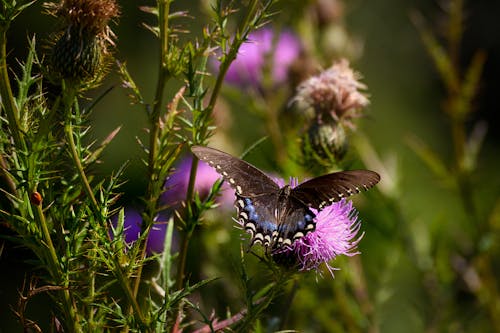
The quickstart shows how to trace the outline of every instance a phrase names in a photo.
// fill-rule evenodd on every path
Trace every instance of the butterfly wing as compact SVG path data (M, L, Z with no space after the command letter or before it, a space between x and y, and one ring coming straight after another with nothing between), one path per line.
M367 190L377 184L380 180L380 176L375 172L367 170L354 170L350 171L346 171L333 173L314 178L303 183L292 189L291 196L310 207L320 210L329 205L342 199L352 195L358 193L362 190Z
M238 213L238 221L243 227L246 232L250 233L251 237L251 245L259 243L267 247L275 241L278 236L278 225L274 207L276 207L278 200L278 196L276 192L273 192L253 197L242 197L237 194L236 206Z
M278 201L280 187L270 178L263 172L246 162L240 159L218 150L210 148L198 146L192 146L192 152L201 160L206 162L216 170L230 185L236 192L236 199L235 206L237 210L238 221L242 226L251 236L251 245L258 243L262 244L267 248L277 236L277 220L275 212Z
M260 170L246 162L240 159L221 151L211 148L199 146L193 146L190 150L201 160L211 165L236 192L240 197L252 197L268 193L278 192L280 188L273 180Z

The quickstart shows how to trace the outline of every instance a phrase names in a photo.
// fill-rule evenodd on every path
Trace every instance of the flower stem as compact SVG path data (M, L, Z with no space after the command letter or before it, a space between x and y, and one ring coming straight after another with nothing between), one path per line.
M41 204L35 206L35 215L39 225L41 228L43 240L47 248L49 254L46 259L52 276L58 284L62 283L65 288L63 291L64 298L63 299L63 305L66 318L65 322L68 327L69 332L79 332L81 331L79 323L78 314L73 307L73 304L69 290L69 283L67 279L63 278L61 268L57 254L50 235Z
M144 221L145 225L143 232L145 235L140 254L141 259L146 256L147 242L147 235L149 234L156 212L156 200L157 200L155 188L160 180L158 178L156 165L158 146L158 138L160 127L160 118L163 101L165 86L170 77L167 63L169 31L168 26L168 19L171 0L158 0L157 3L159 16L160 38L160 54L159 73L154 100L150 117L150 126L148 168L148 183L146 195L146 218ZM137 297L142 275L142 269L143 265L139 265L137 271L132 293L135 299Z
M7 27L4 26L0 26L0 96L5 109L7 118L16 147L22 149L26 147L23 139L22 139L18 121L19 117L19 111L15 102L10 83L8 74L7 57L6 47L7 41Z

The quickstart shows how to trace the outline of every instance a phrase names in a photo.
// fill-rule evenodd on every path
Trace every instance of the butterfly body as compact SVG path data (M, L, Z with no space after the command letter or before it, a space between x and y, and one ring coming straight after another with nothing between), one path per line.
M281 187L263 172L246 162L240 159L218 150L206 147L196 146L191 148L196 157L212 166L235 191L236 197L235 205L238 216L238 221L251 236L251 245L259 243L268 248L274 249L289 245L315 230L315 213L335 202L373 186L380 180L380 176L373 171L361 170L338 172L311 179L293 188L289 185Z

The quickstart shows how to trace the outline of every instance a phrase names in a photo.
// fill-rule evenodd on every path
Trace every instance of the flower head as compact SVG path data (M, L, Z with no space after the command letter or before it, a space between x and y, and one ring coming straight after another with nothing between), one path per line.
M279 248L272 253L272 257L277 263L296 267L302 271L317 269L323 262L332 274L335 269L328 263L339 255L353 256L359 253L356 249L358 243L364 234L358 235L361 225L357 217L357 212L353 206L352 201L348 201L344 199L326 207L319 212L314 209L310 209L315 215L316 227L314 231L308 233L303 237L296 240L290 246L286 246ZM293 187L297 184L297 180L292 180L289 184Z
M278 255L288 257L297 264L300 270L306 270L317 269L320 264L325 263L329 271L333 273L334 268L328 263L339 255L353 256L360 253L356 249L358 243L362 236L357 236L360 229L360 223L357 217L357 213L353 206L351 201L342 200L327 207L319 212L313 211L316 215L316 229L297 240L290 246L278 252Z
M182 160L177 166L175 172L165 181L165 191L162 197L162 201L165 205L174 206L178 204L186 198L186 194L189 182L192 159L191 157ZM201 198L207 197L214 183L222 177L211 167L207 164L201 161L198 162L197 174L194 186ZM234 191L225 183L223 183L221 191L221 195L218 197L218 201L224 208L228 208L232 207L234 200Z
M301 148L304 162L309 168L324 171L338 165L347 152L349 143L347 129L355 129L354 119L362 116L363 108L369 104L369 100L362 90L366 89L365 85L359 81L359 75L350 68L347 60L343 59L325 71L316 76L310 78L299 85L295 97L291 100L292 110L296 117L301 118L304 125L302 129Z
M365 85L359 81L359 74L355 72L350 68L347 60L342 59L324 72L305 81L298 86L296 95L292 102L297 102L302 105L301 108L306 109L312 108L314 117L318 122L327 121L328 118L348 124L350 124L351 119L361 116L360 111L369 104L369 99L360 91L366 89Z
M269 56L270 64L271 77L274 84L280 84L286 81L289 68L294 61L299 55L301 50L301 46L299 41L293 33L287 30L281 32L279 36L275 36L275 32L269 28L264 28L250 34L248 38L248 42L243 44L239 49L239 53L227 72L225 78L228 83L241 86L250 86L259 87L262 83L264 68L266 64L266 60Z
M60 19L62 23L61 31L52 36L52 45L50 49L50 72L52 80L56 82L62 79L83 87L95 85L102 78L110 58L109 46L114 46L112 32L108 25L109 21L119 16L119 8L114 0L63 0L57 3L53 2L45 4L48 13Z

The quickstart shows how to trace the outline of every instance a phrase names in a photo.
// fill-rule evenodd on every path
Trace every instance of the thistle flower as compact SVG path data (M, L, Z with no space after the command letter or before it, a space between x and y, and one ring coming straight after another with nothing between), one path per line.
M62 20L62 27L61 32L52 37L52 45L49 56L50 66L49 74L54 81L63 79L74 84L88 85L97 83L103 76L106 66L110 59L109 47L114 46L113 39L114 35L108 25L109 21L119 16L119 9L114 0L63 0L58 3L49 3L45 4L48 13Z
M225 78L226 82L234 85L260 87L262 83L264 71L264 66L269 65L272 83L275 85L279 85L287 80L289 67L299 55L301 51L301 46L299 41L293 33L287 30L281 32L279 36L275 36L275 32L269 28L264 28L250 34L248 38L248 42L243 44L239 50L239 54L228 70ZM270 63L265 64L267 59L270 59Z
M362 110L369 104L368 97L361 91L366 89L365 85L359 81L359 75L350 68L347 60L343 59L325 71L316 76L310 78L299 85L295 96L291 101L295 114L305 120L306 125L302 136L302 150L305 163L311 166L317 165L329 168L335 165L344 157L348 147L348 139L346 128L355 129L353 119L363 116Z
M131 208L126 208L124 214L124 224L125 242L129 244L133 243L139 238L141 231L142 221L143 223L142 217L138 210ZM166 229L166 223L158 222L153 224L153 225L148 236L146 247L146 251L148 255L155 253L160 253L163 251ZM116 218L115 216L113 223L117 224L116 223Z
M357 212L353 206L351 201L343 200L331 205L318 212L312 209L316 216L316 229L303 237L295 241L292 245L279 250L273 254L273 258L279 263L293 264L301 271L307 271L318 268L324 262L332 275L335 268L331 266L329 262L340 255L353 256L360 253L356 249L358 243L364 234L357 236L361 227L360 222L357 218Z
M171 206L175 206L185 199L189 182L192 159L193 158L189 157L182 160L177 167L175 172L166 180L165 185L166 190L162 197L162 203ZM216 171L206 163L199 161L198 163L197 174L194 186L201 198L205 198L209 193L213 185L220 177ZM233 205L234 199L234 192L225 182L221 189L220 195L217 199L218 203L224 208L230 209Z
M358 80L360 75L351 69L347 60L342 59L331 67L318 75L310 78L299 85L295 96L292 100L292 103L299 103L300 109L306 112L312 109L313 113L306 113L313 116L317 122L327 121L330 118L337 122L341 122L352 126L351 119L362 116L361 110L368 105L369 101L366 95L360 92L366 89L366 86Z

